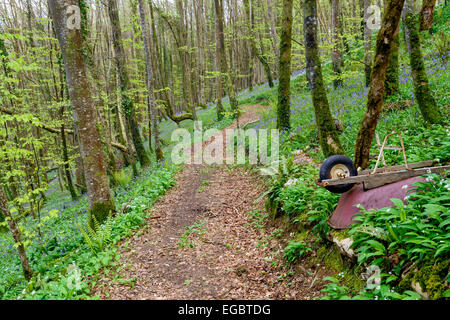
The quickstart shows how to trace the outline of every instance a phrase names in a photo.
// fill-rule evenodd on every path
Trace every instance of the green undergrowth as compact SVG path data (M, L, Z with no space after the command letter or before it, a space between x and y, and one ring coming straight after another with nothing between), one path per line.
M391 207L365 213L365 219L343 232L332 231L327 222L340 196L331 193L315 184L319 170L309 165L292 165L292 151L302 150L319 163L325 159L320 150L314 112L305 79L302 74L292 82L291 113L291 130L281 134L280 151L286 162L277 175L268 179L267 208L272 218L280 217L303 234L305 229L311 231L308 241L317 255L313 260L324 263L335 272L335 276L325 278L324 299L384 299L388 300L429 298L434 299L448 298L450 294L448 284L450 244L449 231L450 193L449 180L436 175L426 176L427 182L417 184L415 192L404 199L393 199ZM376 132L382 142L385 136L394 131L402 133L408 162L436 160L440 166L450 162L450 134L448 123L441 125L430 125L424 122L414 96L408 55L403 53L407 50L402 43L400 58L400 91L386 100L377 127ZM347 155L352 159L357 133L365 111L368 89L363 85L364 79L362 68L355 72L353 78L346 79L341 87L333 89L329 65L324 67L324 79L333 117L339 120L344 128L340 137ZM443 56L437 33L450 27L448 21L449 9L437 7L433 34L424 31L421 35L427 75L432 93L445 119L449 119L450 112L448 56ZM352 248L358 255L358 261L349 262L335 249L328 249L327 240L331 231L339 239L351 238L354 242ZM252 126L256 129L276 128L276 100L268 98L272 103L272 110L258 123ZM386 150L385 155L387 165L403 164L402 152ZM372 142L370 167L374 167L379 150L375 138ZM396 135L388 141L388 145L400 145L400 139ZM361 275L369 269L375 272L363 279ZM414 289L420 285L421 297Z
M414 192L407 196L405 205L400 199L391 199L393 206L376 210L367 211L362 207L364 215L358 218L358 222L349 229L348 234L353 241L352 249L358 254L357 265L367 267L378 271L371 276L378 277L379 282L367 283L360 291L349 287L333 276L324 280L330 281L324 290L324 299L384 299L388 300L407 299L444 299L450 296L449 284L450 246L450 180L436 175L428 175L425 182L416 182Z
M450 179L433 174L426 176L426 182L414 182L414 192L409 194L405 199L391 199L394 206L371 211L367 211L363 208L364 215L358 218L359 221L352 226L349 232L354 241L352 246L358 254L358 263L377 266L384 272L389 273L390 283L404 289L411 285L411 280L419 284L422 292L426 292L429 298L434 299L444 298L448 291L450 252Z
M119 260L120 256L116 244L121 240L130 236L143 225L151 213L149 209L158 198L166 192L174 183L173 177L180 168L167 164L143 169L140 176L131 179L127 185L113 190L115 202L117 207L117 214L107 222L103 228L111 229L100 232L90 233L87 228L84 233L77 228L86 228L88 218L88 204L85 196L75 201L60 201L68 196L57 191L49 195L49 201L47 210L52 217L41 228L42 237L25 233L30 239L24 239L27 244L27 252L34 275L31 281L27 283L22 274L19 261L10 234L6 233L0 235L2 258L0 262L0 298L5 299L92 299L91 290L95 284L101 269L106 270L120 267ZM91 240L91 244L87 241L86 236ZM91 250L95 244L95 250Z
M360 277L364 267L357 265L352 261L343 257L336 246L324 240L309 228L299 224L293 225L288 217L281 215L274 221L282 233L278 238L283 238L293 234L294 238L286 243L283 252L283 258L295 267L296 264L300 264L305 268L307 267L312 269L325 268L328 274L332 273L334 278L338 279L341 284L354 291L358 291L365 287L365 281ZM326 281L316 278L322 286Z
M315 185L313 181L317 176L317 169L310 166L299 166L291 165L285 174L279 174L268 193L267 205L270 212L275 212L272 216L295 228L298 236L285 247L285 258L292 263L309 252L305 243L315 251L314 263L323 264L335 273L334 277L323 279L328 282L323 292L325 299L416 299L423 298L411 289L415 283L420 286L424 298L441 299L448 296L450 240L450 180L434 174L426 176L426 182L415 182L413 192L404 199L392 199L392 206L367 212L362 208L364 216L348 230L340 231L331 230L327 221L337 202L339 197ZM358 255L357 262L341 255L336 247L328 242L330 232L339 240L349 238L353 240L352 248ZM377 286L366 285L367 278L363 279L361 275L369 267L377 268L380 281Z

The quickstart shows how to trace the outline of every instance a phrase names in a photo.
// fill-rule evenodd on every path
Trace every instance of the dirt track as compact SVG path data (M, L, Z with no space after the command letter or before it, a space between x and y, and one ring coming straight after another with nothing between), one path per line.
M265 214L262 201L255 206L254 202L264 191L259 175L239 168L228 168L224 166L186 165L176 178L177 186L168 192L155 206L142 235L131 237L129 247L122 252L122 261L123 269L120 273L123 279L136 279L133 286L112 281L104 274L96 291L104 299L311 299L321 294L317 285L311 286L316 275L312 272L297 273L289 266L284 266L282 244L274 235L275 227L261 228L258 218ZM242 116L240 123L246 123L257 117L259 106L255 106ZM191 227L191 233L187 236L186 227ZM251 211L260 213L252 216Z

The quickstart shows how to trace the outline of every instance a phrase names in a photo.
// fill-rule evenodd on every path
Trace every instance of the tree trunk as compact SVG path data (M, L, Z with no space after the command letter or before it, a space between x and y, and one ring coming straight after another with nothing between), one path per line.
M9 209L5 194L4 193L2 187L0 187L0 212L3 214L7 221L15 243L17 248L22 267L25 279L28 281L30 280L33 274L26 254L25 248L21 239L21 236L19 228Z
M306 70L307 77L312 96L312 99L315 111L316 122L319 132L319 140L324 156L327 157L338 154L345 154L339 139L337 130L332 117L323 81L321 65L318 47L318 33L317 28L318 24L317 13L317 5L316 0L304 0L304 22L305 44Z
M387 71L385 83L385 98L396 94L399 90L399 36L398 34L394 37L391 50L390 61Z
M205 44L206 43L204 35L202 32L205 33L204 24L205 24L204 20L203 11L203 0L194 1L194 7L196 18L197 37L198 47L199 72L198 82L199 92L199 97L200 105L203 109L207 107L205 97L206 99L205 92L205 77L206 73Z
M150 109L151 125L152 130L154 138L155 148L156 157L158 161L163 161L163 156L159 139L159 132L156 119L155 103L153 95L152 75L151 62L151 56L149 44L150 42L150 36L148 26L146 21L144 8L144 4L143 0L138 0L139 8L139 12L141 21L141 25L143 36L144 47L146 63L147 82L148 98L148 104ZM149 141L153 138L150 136Z
M72 200L76 200L77 199L77 195L74 187L71 173L70 168L68 152L67 146L67 142L65 132L65 127L63 124L61 127L61 135L63 152L64 170L66 175L67 181L68 189L71 195Z
M153 3L150 3L150 14L151 20L152 36L153 42L155 49L155 59L158 59L156 65L160 67L158 68L161 85L162 89L168 87L168 77L164 73L164 63L160 61L160 48L156 31ZM165 102L164 104L166 109L167 116L173 121L177 123L177 125L184 120L190 119L193 120L193 115L189 113L185 113L178 116L175 114L171 100L167 90L163 90L162 94L164 98Z
M394 38L392 45L389 65L387 71L385 83L385 98L395 95L399 92L399 58L400 40L399 36L398 31ZM389 0L384 0L384 10L386 10L386 6Z
M362 0L363 2L364 17L363 24L364 51L365 76L365 81L367 88L370 84L370 80L372 68L372 42L371 37L372 39L372 33L371 29L367 27L368 13L368 8L370 5L370 0Z
M419 32L419 23L417 15L413 12L411 0L406 0L404 11L404 23L406 31L405 35L410 50L409 54L410 58L410 63L414 85L414 93L422 115L427 122L432 123L440 123L442 120L442 115L432 95L429 87L423 58L421 50L421 46Z
M426 30L430 30L432 27L434 13L434 9L436 2L436 0L424 0L423 3L420 15L420 31Z
M226 66L225 47L223 31L223 22L221 17L223 17L220 0L214 0L215 16L215 23L216 45L216 53L217 69L219 74L217 80L217 116L219 121L223 119L223 115L224 109L222 103L223 91L223 78L222 73L227 71L223 71L224 63Z
M279 56L279 49L278 51L279 46L278 41L278 37L275 26L275 19L273 13L272 4L272 0L267 0L268 18L269 16L270 25L270 29L271 33L275 48L275 53L278 58Z
M355 159L354 163L356 168L366 169L369 164L369 160L370 150L372 142L384 99L385 84L387 68L388 68L393 40L398 30L399 23L402 9L405 0L391 0L387 5L383 16L381 28L378 34L376 43L375 58L371 75L369 94L368 92L367 110L362 121L360 129L357 137L355 151Z
M87 77L83 53L82 38L81 30L76 28L67 28L68 24L68 18L65 13L65 8L69 5L78 5L78 0L49 0L49 7L53 21L56 34L60 45L65 67L70 100L74 110L74 116L79 132L80 153L82 157L84 165L85 175L87 182L87 189L90 211L90 222L93 216L101 223L106 220L109 214L115 210L114 200L111 196L106 169L106 164L96 120L95 107L92 97L91 89Z
M293 0L283 0L283 8L282 25L279 54L279 75L278 98L278 106L277 110L278 116L277 127L281 130L290 130L290 88L291 66L292 40Z
M332 52L332 64L334 76L335 78L333 82L334 88L336 88L342 84L341 76L342 62L342 54L340 36L339 34L341 29L340 27L339 10L339 0L331 0L331 19L332 39L333 43Z
M366 22L364 25L364 54L365 70L366 82L366 86L370 86L370 79L372 68L373 59L372 50L372 30L368 27ZM366 13L370 4L370 0L364 0L364 9ZM365 16L365 22L369 18Z
M225 44L224 37L224 26L223 5L222 0L214 0L215 6L216 19L217 43L217 49L218 63L220 70L220 77L226 80L231 109L235 114L235 116L238 116L238 103L234 89L233 81L232 80L231 75L228 69L228 64L226 58ZM218 110L219 113L219 107Z
M197 120L196 112L196 108L194 96L195 94L192 89L192 77L190 73L189 67L190 63L188 43L188 37L185 22L185 8L183 4L183 0L176 0L176 6L179 17L178 35L178 49L180 57L181 68L182 72L182 84L183 98L185 103L191 111L194 122Z
M146 153L139 131L139 127L136 118L134 103L130 97L128 92L131 88L128 72L125 65L125 53L122 42L122 36L120 26L119 14L118 13L117 4L115 0L108 0L108 9L112 30L113 43L115 54L115 58L119 76L122 107L126 117L129 129L131 133L132 139L137 155L142 167L150 166L150 161L148 156Z
M269 85L272 89L273 85L274 87L272 75L269 64L268 64L267 60L263 54L258 51L256 44L256 37L254 33L254 28L251 16L253 14L249 11L254 8L250 8L250 4L249 0L243 0L246 12L247 18L247 22L248 30L250 38L250 43L254 54L262 64L266 74L268 81Z

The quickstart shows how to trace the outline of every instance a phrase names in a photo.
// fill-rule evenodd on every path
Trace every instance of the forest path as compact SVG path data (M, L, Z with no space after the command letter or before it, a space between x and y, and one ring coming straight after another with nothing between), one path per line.
M265 220L264 200L255 205L255 200L265 191L264 186L258 181L260 175L235 167L196 165L186 165L176 178L177 185L156 203L144 230L122 244L121 268L117 271L125 281L111 280L112 276L103 274L93 294L99 294L102 299L306 299L310 299L320 295L318 285L311 286L316 275L312 272L294 272L293 267L285 266L282 258L284 246L276 236L275 226L263 227ZM257 119L261 106L252 106L239 118L242 124Z

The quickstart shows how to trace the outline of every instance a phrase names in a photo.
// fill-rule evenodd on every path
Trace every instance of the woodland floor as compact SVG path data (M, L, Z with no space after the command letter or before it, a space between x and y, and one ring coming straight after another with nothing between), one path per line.
M282 257L285 243L273 235L277 225L255 226L255 218L248 213L260 211L256 218L264 216L264 201L254 202L265 190L257 173L237 167L194 165L186 165L176 178L177 185L155 204L148 222L142 231L121 244L121 267L117 272L121 278L129 281L112 281L113 275L103 274L94 291L102 299L304 299L310 299L320 296L321 282L316 280L326 275L327 271L322 268L295 266L286 265ZM240 118L240 123L244 124L257 119L262 106L251 106ZM180 248L179 244L189 225L195 229L186 239L185 246Z

